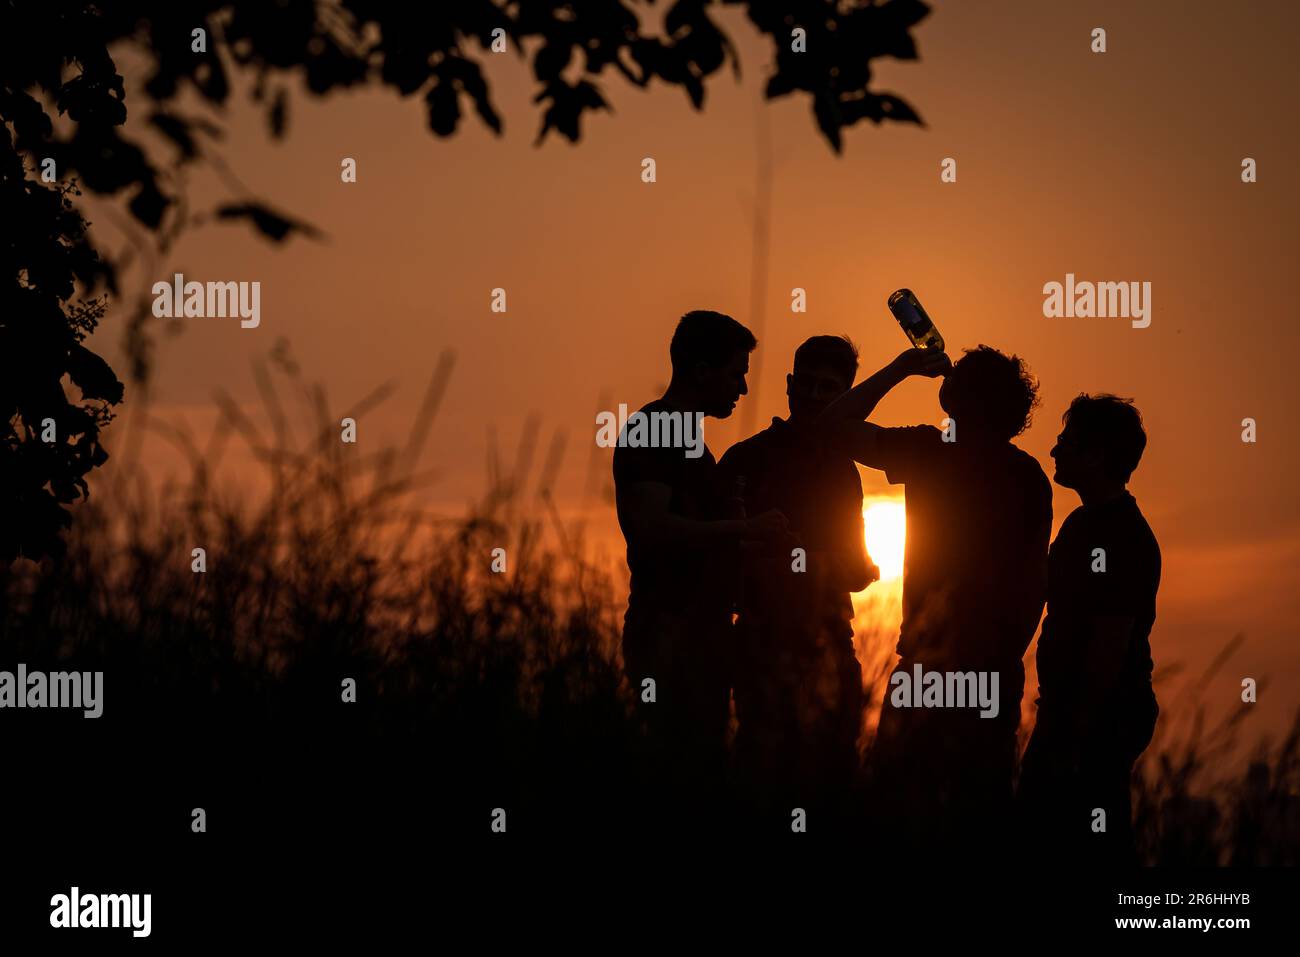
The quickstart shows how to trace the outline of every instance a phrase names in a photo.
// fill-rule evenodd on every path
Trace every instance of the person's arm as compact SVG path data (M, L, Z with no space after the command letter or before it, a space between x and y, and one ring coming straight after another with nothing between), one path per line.
M616 504L621 524L632 532L637 541L652 545L678 545L686 547L741 540L779 540L789 533L785 515L774 509L746 519L702 520L685 518L670 511L672 489L666 484L650 481L642 481L616 487Z
M872 423L850 419L826 422L824 426L832 444L855 461L871 468L882 468L878 446L878 436L885 429Z
M1017 570L1020 594L1024 597L1019 621L1015 622L1018 635L1022 635L1025 649L1031 642L1039 624L1047 597L1048 585L1048 558L1052 519L1050 486L1043 475L1041 483L1042 506L1036 519L1032 522L1024 554L1026 559Z
M857 506L853 513L845 516L840 525L842 531L828 553L832 574L830 578L836 588L852 592L862 591L878 577L878 569L873 568L866 549L864 523L862 518L860 485L855 481L857 488Z
M1075 717L1075 730L1082 737L1100 722L1115 690L1124 676L1129 658L1132 653L1135 626L1153 607L1159 580L1159 557L1135 544L1126 546L1102 540L1111 565L1107 570L1088 573L1088 604L1089 612L1079 663L1080 707Z
M1092 616L1084 650L1080 701L1082 705L1073 715L1075 740L1084 740L1096 723L1120 677L1132 638L1135 618L1130 615L1105 613Z
M942 350L909 348L880 370L854 386L827 406L820 416L823 421L845 420L858 421L868 418L885 395L908 377L915 375L932 378L945 375L951 367L951 361Z
M851 593L861 591L879 578L879 569L871 559L866 546L862 483L856 466L848 462L844 471L844 500L842 517L836 524L836 541L835 546L842 556L838 565L842 571L841 581Z
M810 568L816 563L818 567L826 569L826 580L830 588L836 591L859 592L865 589L875 580L871 575L863 553L856 553L850 548L843 547L838 549L813 550L808 553L808 563Z

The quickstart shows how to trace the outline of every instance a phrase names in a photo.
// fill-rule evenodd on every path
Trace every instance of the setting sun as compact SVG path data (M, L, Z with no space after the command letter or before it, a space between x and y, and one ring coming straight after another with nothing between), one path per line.
M882 581L900 577L903 572L906 533L905 508L903 502L892 500L872 502L863 508L866 543L869 555L879 567Z

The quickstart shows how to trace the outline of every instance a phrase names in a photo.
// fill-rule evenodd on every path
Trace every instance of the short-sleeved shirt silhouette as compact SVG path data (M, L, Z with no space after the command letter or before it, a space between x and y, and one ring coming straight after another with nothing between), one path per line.
M1156 598L1161 572L1161 555L1156 539L1132 495L1127 493L1106 504L1080 506L1067 517L1050 549L1047 609L1037 650L1041 722L1080 708L1097 709L1120 720L1136 708L1150 710L1152 661L1149 637L1156 615ZM1098 616L1115 616L1133 619L1122 660L1121 673L1111 692L1111 700L1104 702L1079 700L1090 691L1084 683L1093 624Z
M827 564L833 574L823 577L812 574L792 575L788 550L747 573L744 592L746 604L762 613L766 604L789 599L791 589L824 579L829 587L820 600L822 614L849 620L853 614L850 591L863 588L880 575L866 553L862 513L862 484L857 468L850 456L822 442L814 430L800 428L779 417L773 419L770 427L733 446L725 453L719 466L728 486L738 477L745 478L745 508L750 516L775 508L785 515L797 542L807 550L810 562Z
M688 617L725 617L730 615L732 596L724 571L728 553L726 548L659 546L639 541L624 527L630 576L629 618L665 610ZM674 514L688 519L709 521L725 518L724 497L716 461L706 445L699 457L689 457L683 447L633 447L620 444L613 454L613 474L616 486L622 488L644 481L664 484L672 491L668 509ZM645 414L675 411L659 399L638 410Z
M877 435L876 460L868 464L884 469L888 481L905 485L906 527L903 616L897 653L930 668L949 663L968 668L1020 660L1032 639L1044 601L1045 571L1051 520L1051 486L1037 460L1009 442L943 441L943 432L931 426L880 429Z

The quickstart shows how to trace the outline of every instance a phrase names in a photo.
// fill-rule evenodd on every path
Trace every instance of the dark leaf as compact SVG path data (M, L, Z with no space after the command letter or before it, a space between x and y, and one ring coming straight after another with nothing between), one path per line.
M669 36L675 36L682 32L695 26L704 18L702 0L678 0L669 10L665 16L664 27Z
M652 77L658 73L658 64L661 54L662 47L659 41L645 38L639 38L631 43L628 48L630 55L642 71L639 82L643 85Z
M707 76L721 67L725 56L725 41L723 36L711 22L702 18L693 28L688 36L676 45L688 59L695 64L700 75Z
M837 154L841 151L842 144L840 131L842 123L841 111L832 93L821 91L814 96L814 113L819 127Z
M454 79L460 86L474 101L477 112L484 123L496 132L500 134L502 124L490 101L487 84L477 63L460 57L448 56L439 67L439 74L444 77Z
M198 154L197 146L190 131L191 122L174 114L163 111L157 111L150 116L150 123L173 142L179 149L184 159L194 159Z
M909 60L919 59L914 39L910 35L903 33L891 39L884 51L888 55L898 59Z
M268 119L271 135L275 139L282 139L286 131L287 123L287 91L281 87L276 94L268 114Z
M247 219L265 236L275 242L280 242L293 232L299 232L309 238L320 238L321 234L316 228L304 222L293 220L256 203L223 205L216 210L217 217L221 219Z
M77 499L79 492L78 485L84 485L84 481L65 475L59 475L51 478L50 487L56 501L66 504L72 503Z
M910 104L898 97L890 94L882 94L877 97L883 113L887 118L902 122L913 122L923 126L924 122L919 115Z
M425 85L431 73L428 50L424 49L416 49L397 46L386 49L381 74L383 81L396 87L403 96L410 95Z
M930 7L920 0L888 0L880 9L883 14L889 17L890 21L899 26L906 28L914 25L927 16L930 11Z
M22 150L35 150L52 135L52 121L38 100L21 91L10 91L0 87L0 115L13 123L17 137L18 148Z
M460 117L460 111L457 93L452 83L443 81L434 83L425 97L428 108L430 128L436 135L446 137L454 133Z
M585 80L581 80L574 87L574 94L580 107L590 109L608 109L607 103L596 86Z
M193 78L194 84L209 101L223 105L229 94L229 87L224 68L220 59L215 56L210 56L196 66Z
M171 201L160 192L152 179L141 184L140 188L129 204L130 211L140 222L152 229L156 229L160 224L164 211Z
M693 75L688 73L683 79L683 85L687 91L693 105L696 109L700 109L703 104L705 96L705 91L702 81Z
M766 86L765 94L768 99L774 99L791 93L796 89L792 75L786 72L779 72L770 77Z
M101 399L113 404L121 402L124 392L124 387L107 363L103 359L80 344L75 344L68 351L68 375L80 389L85 399Z
M862 119L868 119L875 123L881 122L885 117L883 109L877 96L868 95L843 101L839 104L841 120L844 125L851 125Z
M126 115L122 78L116 74L110 79L96 78L87 73L82 73L63 85L56 93L56 103L60 113L66 113L73 122L106 126L116 126L125 123Z
M572 50L571 44L567 42L556 40L547 43L540 49L535 58L533 66L536 78L543 83L547 83L557 78L569 63L571 58Z

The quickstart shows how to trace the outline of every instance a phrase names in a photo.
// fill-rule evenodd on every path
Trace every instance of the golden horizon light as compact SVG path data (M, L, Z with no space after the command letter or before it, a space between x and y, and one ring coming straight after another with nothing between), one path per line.
M881 581L902 578L906 537L905 507L902 500L887 499L873 501L864 505L863 512L866 545L869 554L880 570Z

